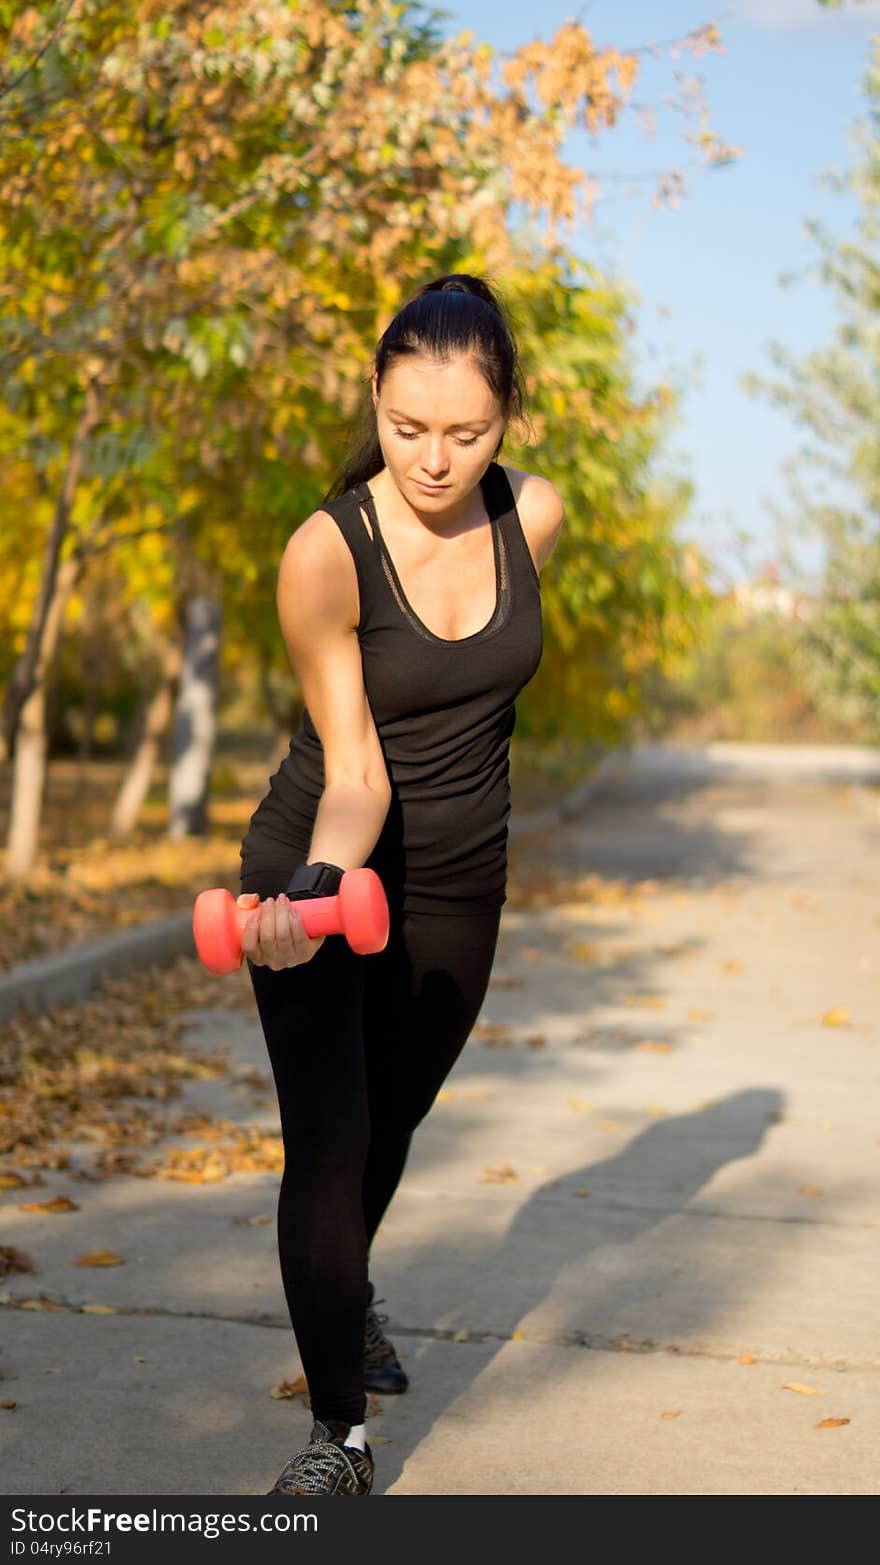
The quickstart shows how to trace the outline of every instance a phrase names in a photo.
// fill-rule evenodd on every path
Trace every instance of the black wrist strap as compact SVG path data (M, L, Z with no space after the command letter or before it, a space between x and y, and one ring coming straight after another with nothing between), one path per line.
M337 895L345 871L338 866L321 861L298 865L286 888L286 894L293 900L299 900Z

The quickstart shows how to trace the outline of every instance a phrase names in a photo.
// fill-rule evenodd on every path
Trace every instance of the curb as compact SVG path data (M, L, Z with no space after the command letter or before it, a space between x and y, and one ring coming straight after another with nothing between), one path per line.
M73 946L62 953L19 964L0 977L0 1025L14 1018L20 1009L37 1015L53 1005L87 998L107 976L123 976L133 970L185 956L196 956L190 907L157 920ZM558 805L545 811L531 812L509 823L509 836L516 839L577 816L591 796L620 768L630 752L613 750L604 755L587 779L575 787Z

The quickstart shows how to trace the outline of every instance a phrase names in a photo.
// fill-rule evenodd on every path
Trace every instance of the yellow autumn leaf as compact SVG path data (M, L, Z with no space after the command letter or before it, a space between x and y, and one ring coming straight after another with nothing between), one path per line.
M578 1097L569 1097L567 1101L569 1107L576 1112L590 1112L593 1106L591 1103Z
M640 1052L667 1055L673 1053L673 1047L669 1042L650 1040L646 1040L635 1045L635 1049Z
M661 1420L674 1420L681 1416L681 1410L671 1410L662 1412L660 1416Z
M283 1380L277 1385L270 1389L269 1395L274 1399L287 1399L308 1392L307 1380L301 1374L295 1381Z
M124 1313L124 1311L112 1306L100 1303L93 1303L82 1306L82 1313L90 1313L98 1315L110 1315L120 1313Z
M831 1009L822 1014L821 1020L822 1026L833 1027L838 1027L847 1025L850 1017L850 1009L844 1006Z
M738 1358L738 1363L745 1365L751 1365L756 1362L755 1357L749 1353L743 1353Z
M105 1267L126 1264L125 1260L115 1252L103 1248L84 1254L76 1258L74 1264L82 1266Z
M796 1382L787 1382L783 1384L782 1389L794 1392L803 1395L812 1395L823 1394L820 1388L807 1384Z
M43 1213L50 1213L79 1210L78 1205L66 1196L61 1195L43 1202L24 1203L19 1205L19 1210L32 1211Z
M481 1171L480 1182L501 1182L508 1183L517 1182L519 1177L509 1163L505 1163L498 1167L486 1167Z
M817 1422L814 1427L818 1429L836 1428L848 1425L851 1421L849 1417L841 1418L836 1418L830 1417Z

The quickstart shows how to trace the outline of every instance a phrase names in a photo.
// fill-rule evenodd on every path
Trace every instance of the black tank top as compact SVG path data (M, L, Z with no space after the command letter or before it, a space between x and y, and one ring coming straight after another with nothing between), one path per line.
M359 637L366 691L387 766L393 796L381 834L367 862L382 877L390 902L405 910L436 913L494 911L506 901L510 741L515 725L515 698L539 667L543 648L540 585L507 475L500 465L492 461L480 482L493 533L497 605L488 623L473 635L450 641L431 633L408 604L380 530L372 495L364 482L322 506L334 518L355 560L360 599ZM316 810L324 787L323 748L308 710L242 841L241 858L289 845L301 860L307 857ZM374 535L366 527L359 502L364 504Z

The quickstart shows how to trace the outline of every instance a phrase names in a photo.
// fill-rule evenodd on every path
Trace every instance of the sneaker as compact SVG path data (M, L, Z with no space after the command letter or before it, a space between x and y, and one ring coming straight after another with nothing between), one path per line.
M368 1442L365 1451L341 1443L349 1426L332 1422L328 1424L316 1419L311 1430L310 1443L288 1461L269 1493L367 1495L372 1489L374 1465L372 1452Z
M387 1314L377 1314L373 1307L374 1297L374 1284L368 1282L368 1306L366 1314L364 1363L364 1390L389 1394L401 1393L407 1390L409 1383L408 1378L399 1361L392 1343L386 1338L381 1328L388 1320ZM375 1303L386 1302L382 1298Z

